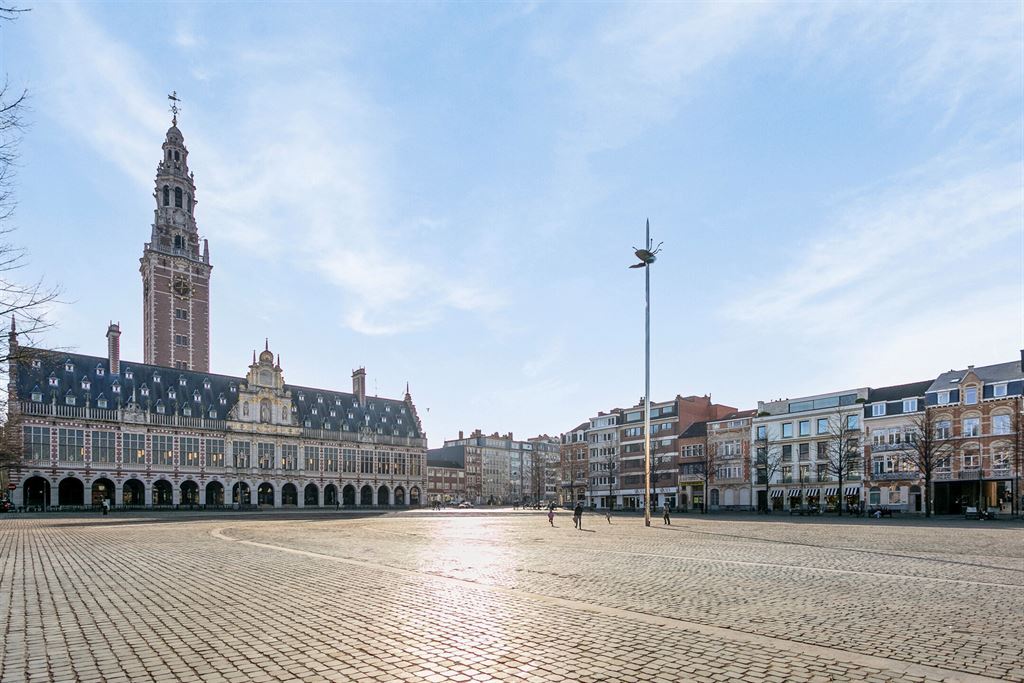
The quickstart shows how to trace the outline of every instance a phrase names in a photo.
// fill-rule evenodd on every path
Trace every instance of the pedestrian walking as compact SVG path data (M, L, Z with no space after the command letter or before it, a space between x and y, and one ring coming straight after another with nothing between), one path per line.
M102 502L102 513L104 516L108 515L109 510L110 506L109 499L104 498Z
M574 510L574 524L577 530L582 530L582 519L583 509L582 502L578 502Z
M611 524L611 519L612 517L611 512L611 508L609 507L607 508L606 509L606 519L609 525Z
M553 506L550 506L548 512L548 517L549 523L552 527L554 526L553 522L555 514Z
M671 525L669 505L668 507L667 503L663 505L663 525Z

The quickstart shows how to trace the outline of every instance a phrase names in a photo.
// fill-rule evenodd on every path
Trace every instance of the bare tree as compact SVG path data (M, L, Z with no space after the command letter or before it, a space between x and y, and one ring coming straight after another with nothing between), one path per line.
M770 488L771 482L782 466L781 452L776 442L770 438L766 426L763 432L755 440L754 471L756 480L764 486L765 498L765 511L770 510Z
M49 305L57 300L60 288L45 285L42 279L26 283L17 276L27 264L26 253L10 240L14 227L9 225L15 209L14 179L19 155L19 145L27 125L25 119L28 96L27 91L13 89L6 78L0 90L0 319L5 323L9 319L16 324L19 338L17 344L11 344L15 336L0 335L0 376L5 375L13 364L25 360L27 349L39 333L51 326L46 316ZM19 449L15 426L6 421L4 425L4 439L0 454L0 464L5 464L15 457ZM24 9L0 6L0 22L12 21ZM7 416L6 395L0 394L0 414Z
M827 449L827 465L829 473L837 478L839 500L838 515L842 515L844 494L843 483L851 478L852 473L863 467L862 436L859 424L859 413L844 412L840 408L828 418L828 428L826 433ZM851 423L850 417L857 417L856 421Z
M932 513L933 487L934 472L947 464L955 448L951 429L943 429L933 412L926 410L910 419L910 429L899 456L902 462L912 467L922 475L925 481L925 517L930 517Z

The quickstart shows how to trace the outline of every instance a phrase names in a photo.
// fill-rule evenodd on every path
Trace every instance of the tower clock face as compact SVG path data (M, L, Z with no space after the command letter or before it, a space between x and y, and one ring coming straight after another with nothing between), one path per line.
M174 280L173 286L173 290L178 296L185 297L189 295L191 290L189 282L185 278L179 277Z

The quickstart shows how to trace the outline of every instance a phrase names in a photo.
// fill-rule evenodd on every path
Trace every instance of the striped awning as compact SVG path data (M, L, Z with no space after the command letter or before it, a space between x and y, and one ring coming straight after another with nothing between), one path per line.
M818 497L820 493L820 489L814 488L816 489L809 489L805 491L805 495L808 497Z
M845 490L845 496L859 496L860 490L860 486L855 486L851 487L847 487Z
M802 493L800 489L791 489L789 492L789 496L792 497L801 497Z
M836 487L830 487L825 490L825 496L827 497L836 496L838 493L838 488Z
M770 497L773 498L778 498L783 496L784 491L781 489L776 489L771 491L771 493Z

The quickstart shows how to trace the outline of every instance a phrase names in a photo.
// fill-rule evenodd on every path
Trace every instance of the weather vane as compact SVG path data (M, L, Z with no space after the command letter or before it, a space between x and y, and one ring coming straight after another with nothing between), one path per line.
M172 106L171 104L170 110L172 113L172 124L175 125L177 124L177 115L180 110L179 104L181 101L176 94L176 90L167 96L168 100L172 101Z

